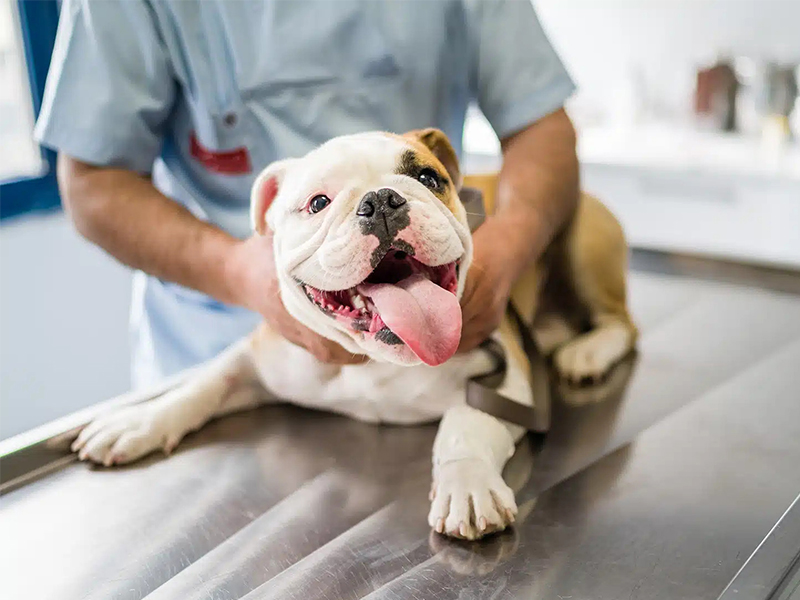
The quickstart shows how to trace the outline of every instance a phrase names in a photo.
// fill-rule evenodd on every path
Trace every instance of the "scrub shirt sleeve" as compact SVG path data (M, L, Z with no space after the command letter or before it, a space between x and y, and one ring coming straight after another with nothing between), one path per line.
M124 168L148 174L161 149L164 127L177 92L172 67L149 6L142 0L64 0L53 54L35 134L39 143L90 164Z
M479 106L501 140L562 107L575 89L574 84L543 30L530 0L467 0L473 49L473 85Z

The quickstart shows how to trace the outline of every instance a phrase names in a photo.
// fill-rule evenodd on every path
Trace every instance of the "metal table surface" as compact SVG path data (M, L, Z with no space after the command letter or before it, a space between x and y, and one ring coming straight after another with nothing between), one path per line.
M79 464L50 448L50 465L38 465L40 476L15 479L20 463L6 459L5 493L0 500L0 599L117 599L416 598L420 599L537 598L560 600L716 599L772 530L799 531L774 526L800 492L800 279L798 275L637 252L631 275L631 305L642 332L638 354L624 361L601 386L576 390L554 383L553 429L546 437L529 436L510 463L506 475L518 491L520 514L514 529L479 543L459 543L431 534L426 522L433 427L379 427L287 406L273 406L221 419L190 436L170 460L154 457L125 469L102 469ZM765 598L773 584L758 559L747 562L762 573L728 597ZM784 534L781 552L792 559L800 541Z

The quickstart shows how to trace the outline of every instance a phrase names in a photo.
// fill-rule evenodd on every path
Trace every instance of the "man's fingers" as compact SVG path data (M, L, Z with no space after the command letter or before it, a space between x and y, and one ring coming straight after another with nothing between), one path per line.
M469 331L466 335L462 336L457 352L462 353L472 350L479 346L484 340L488 338L491 332L485 334L483 330L477 331Z
M324 355L323 361L332 364L359 364L367 360L366 356L351 353L335 343L325 340Z
M332 364L360 364L369 359L363 355L354 354L344 349L340 345L321 336L292 317L284 310L283 318L273 322L281 335L292 343L305 349L322 362Z
M367 356L358 354L354 354L342 349L343 354L340 360L337 360L337 364L345 364L350 365L363 364L369 360Z
M473 350L479 346L482 340L479 338L470 338L468 339L464 339L459 346L457 353L465 353Z
M331 364L358 364L367 360L367 356L354 354L346 350L339 345L316 334L311 333L315 339L311 340L306 347L319 361Z
M466 329L471 322L480 317L483 311L482 310L481 303L471 299L462 303L462 329Z
M476 348L484 341L489 338L499 325L499 321L492 316L488 316L484 313L476 313L473 317L465 320L462 326L462 337L457 352L462 353L467 352Z

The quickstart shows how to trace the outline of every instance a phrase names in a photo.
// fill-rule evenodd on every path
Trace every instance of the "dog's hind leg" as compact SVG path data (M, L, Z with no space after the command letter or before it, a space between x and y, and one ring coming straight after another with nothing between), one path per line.
M89 460L109 466L131 462L161 448L168 455L187 433L197 430L214 417L253 407L269 397L260 383L252 364L252 347L254 336L249 336L236 343L192 374L189 379L156 399L120 409L99 417L82 430L72 446L73 451L78 452L81 460Z
M626 300L627 247L621 226L608 209L594 197L583 194L575 217L564 239L567 270L578 299L587 311L591 329L568 342L556 351L554 357L555 366L563 378L575 383L587 380L593 381L602 378L612 366L632 349L638 333L629 315Z

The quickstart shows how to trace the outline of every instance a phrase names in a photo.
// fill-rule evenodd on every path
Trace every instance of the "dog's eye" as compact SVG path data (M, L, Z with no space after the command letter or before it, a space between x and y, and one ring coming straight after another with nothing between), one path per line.
M440 180L438 174L431 169L426 168L421 171L417 177L418 181L419 181L426 187L432 190L434 190L438 188L440 184Z
M309 207L309 211L314 214L319 212L328 206L331 202L330 198L324 195L316 195L310 202Z

